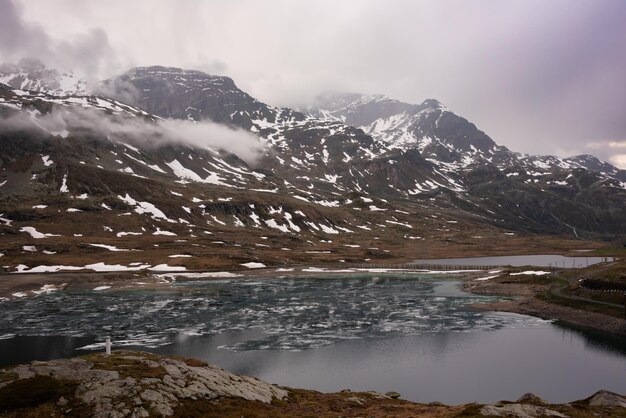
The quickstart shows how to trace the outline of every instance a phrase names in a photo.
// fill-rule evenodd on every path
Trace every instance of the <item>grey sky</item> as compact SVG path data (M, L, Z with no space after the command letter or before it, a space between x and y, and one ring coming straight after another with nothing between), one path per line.
M200 69L233 77L239 86L257 98L272 104L293 106L305 103L322 90L331 90L382 93L411 103L434 97L481 128L496 141L516 151L564 156L588 152L626 167L626 2L619 0L433 0L425 1L381 0L301 1L203 0L104 0L0 0L0 59L9 61L29 54L66 69L74 69L95 79L109 76L133 66L158 64Z

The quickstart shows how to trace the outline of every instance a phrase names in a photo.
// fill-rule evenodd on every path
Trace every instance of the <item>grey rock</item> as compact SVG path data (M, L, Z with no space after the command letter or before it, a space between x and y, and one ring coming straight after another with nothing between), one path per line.
M522 418L553 417L567 418L567 416L557 411L551 410L545 407L527 404L494 404L484 406L480 411L481 415L494 416L500 416Z
M393 399L397 399L400 398L401 394L397 392L393 391L389 391L391 392L387 392L385 395Z
M354 403L359 405L363 405L364 404L364 400L361 398L354 396L353 397L349 397L345 399L346 401Z
M176 365L172 364L164 364L163 367L166 371L167 372L169 377L175 379L183 379L183 375L180 370Z
M172 408L169 404L165 403L159 403L155 404L152 404L151 410L155 416L163 416L165 417L168 416L173 415L174 412Z
M139 353L116 352L117 359L128 360L130 364L139 362L152 367L162 366L166 374L163 378L147 378L137 379L130 377L122 379L116 371L93 369L94 364L81 359L54 360L47 362L36 362L26 365L17 366L9 371L16 373L20 379L41 375L77 382L76 399L93 407L93 416L97 418L164 416L172 415L180 399L213 399L221 397L237 397L269 403L273 398L284 399L288 391L254 378L236 375L214 366L192 367L179 360L169 359L154 360ZM68 402L62 398L58 402L61 407Z
M523 395L515 402L519 403L523 403L542 404L548 404L548 402L547 402L541 398L531 393L527 393Z
M148 366L154 368L159 367L159 363L155 362L156 361L146 359L142 359L141 361Z
M88 404L93 403L97 403L103 400L107 400L124 395L124 393L119 386L108 385L103 382L94 382L80 385L76 393L77 397L83 402Z
M606 390L602 390L595 393L588 401L590 406L596 406L617 407L626 408L626 398L615 393Z
M141 407L134 410L131 415L132 418L142 418L149 417L150 415L148 411L145 408Z
M141 399L145 401L152 402L164 402L165 400L162 394L156 391L151 389L146 390L140 394Z

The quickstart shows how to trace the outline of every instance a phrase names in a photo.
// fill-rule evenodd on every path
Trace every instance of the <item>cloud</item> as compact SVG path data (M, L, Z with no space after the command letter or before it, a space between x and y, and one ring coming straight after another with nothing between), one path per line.
M140 96L140 93L132 83L122 77L114 77L114 78L106 80L100 83L95 84L92 88L93 94L111 98L132 105L136 105Z
M210 148L224 150L234 154L250 164L254 164L258 158L262 155L264 148L258 137L247 131L240 129L233 129L227 126L207 121L203 121L198 123L189 121L168 119L162 120L158 123L163 131L163 136L169 141L178 141L200 147Z
M587 144L586 148L592 151L594 155L601 159L609 162L619 168L626 169L626 154L622 154L626 148L626 140L622 141L598 141Z
M473 122L496 141L516 151L536 153L583 152L588 144L611 138L626 138L626 83L622 80L626 63L626 2L619 0L478 0L470 2L455 0L394 1L360 0L297 2L290 0L239 0L215 2L160 0L109 1L69 0L30 0L17 3L0 0L0 41L15 55L27 50L48 56L65 51L70 65L81 65L80 54L88 54L84 65L93 68L116 59L116 63L99 70L102 79L122 73L131 65L169 65L230 75L240 87L256 97L273 105L306 105L321 91L331 90L382 93L414 104L433 97ZM4 9L14 4L13 18L8 20ZM104 52L105 59L99 59L87 45ZM75 34L84 34L88 42L82 47ZM57 38L68 42L70 53L63 48ZM52 46L53 53L47 53L41 45Z
M43 62L48 66L61 71L73 71L89 81L93 82L97 81L100 74L117 68L121 65L117 60L116 53L109 43L107 34L102 28L96 27L84 29L80 32L67 36L63 39L57 39L53 37L39 24L25 19L23 7L18 3L12 0L0 0L0 59L6 63L19 61L25 59L35 59ZM63 20L58 20L53 23L60 26Z
M607 144L609 148L626 148L626 141L619 142L615 141L612 141Z
M28 113L22 112L14 112L9 116L0 119L0 132L27 130L34 131L44 131L52 135L65 137L69 134L81 135L87 132L94 134L98 137L122 142L127 141L146 148L156 148L169 144L185 144L214 151L221 150L233 153L251 165L262 155L264 147L258 138L248 131L234 129L208 121L197 123L192 121L163 119L149 121L137 116L118 114L110 114L97 110L78 108L56 108L44 115L37 112Z
M610 162L618 168L626 170L626 154L616 154L618 155L614 155L610 158Z

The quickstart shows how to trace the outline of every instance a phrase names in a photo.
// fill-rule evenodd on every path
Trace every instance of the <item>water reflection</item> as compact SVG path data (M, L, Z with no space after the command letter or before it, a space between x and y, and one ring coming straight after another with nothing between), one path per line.
M626 357L626 337L587 328L557 321L553 324L561 329L563 337L571 342L576 339L581 339L585 342L586 346L589 350L594 350L605 353L610 351L616 355Z

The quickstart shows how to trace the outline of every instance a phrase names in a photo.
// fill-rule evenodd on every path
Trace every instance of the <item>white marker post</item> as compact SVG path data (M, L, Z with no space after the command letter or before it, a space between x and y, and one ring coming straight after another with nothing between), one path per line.
M105 340L105 351L106 355L110 355L111 353L111 339L110 337L106 337Z

